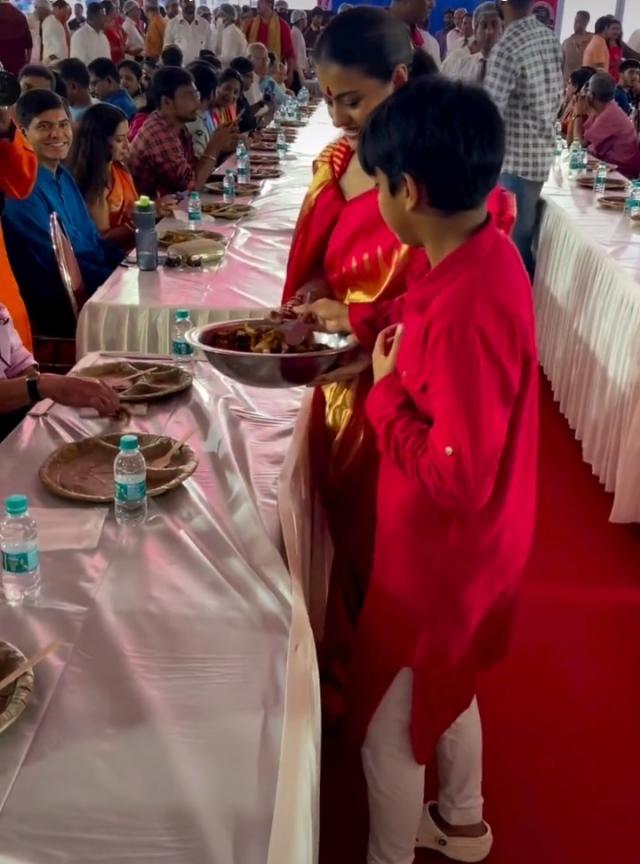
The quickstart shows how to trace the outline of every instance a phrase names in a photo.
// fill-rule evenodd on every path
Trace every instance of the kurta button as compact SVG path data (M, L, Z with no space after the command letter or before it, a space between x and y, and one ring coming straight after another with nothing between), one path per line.
M444 451L445 455L449 457L453 455L454 452L452 447L447 445L444 449Z

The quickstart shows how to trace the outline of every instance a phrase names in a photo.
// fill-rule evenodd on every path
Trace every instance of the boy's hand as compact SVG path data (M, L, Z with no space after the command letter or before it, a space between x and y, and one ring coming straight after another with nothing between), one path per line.
M377 338L372 355L374 383L376 383L393 372L396 366L396 362L402 336L402 324L389 326L381 331Z

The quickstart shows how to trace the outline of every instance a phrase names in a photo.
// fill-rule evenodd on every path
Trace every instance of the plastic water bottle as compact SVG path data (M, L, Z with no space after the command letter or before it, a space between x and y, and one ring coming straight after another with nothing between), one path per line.
M188 202L188 221L190 226L197 227L199 226L202 220L202 205L199 192L194 190L190 192Z
M298 93L297 99L300 106L304 106L308 105L310 97L309 91L306 86L303 86Z
M278 132L276 144L278 158L281 160L285 158L287 154L288 150L288 146L285 133L282 129Z
M194 351L193 346L185 340L185 335L193 326L190 316L190 311L183 309L178 309L175 313L175 317L172 335L172 353L173 359L177 362L184 362L192 359Z
M627 210L629 217L636 217L640 215L640 180L633 180L631 186L629 194L625 206Z
M0 548L2 552L2 580L6 603L14 606L36 598L40 589L40 571L37 527L35 521L29 514L29 505L27 497L23 495L12 495L5 500L5 517L0 523Z
M155 205L148 196L141 196L134 204L133 216L135 227L136 259L139 270L150 271L157 269L158 263L158 237L156 229L156 210Z
M223 203L233 203L236 196L236 185L234 172L229 169L225 171L223 183Z
M598 165L597 171L594 178L594 192L600 194L604 193L606 189L607 171L607 167L605 163L600 162Z
M240 143L236 152L237 176L238 184L245 184L250 182L250 158L247 149L243 142Z
M564 139L561 135L557 135L555 141L555 157L559 158L563 155L565 143Z
M139 448L137 435L123 435L120 439L120 450L114 461L114 492L115 514L116 521L121 525L139 525L145 521L147 512L146 462Z
M578 141L573 141L570 149L569 164L569 177L576 177L582 169L582 149Z

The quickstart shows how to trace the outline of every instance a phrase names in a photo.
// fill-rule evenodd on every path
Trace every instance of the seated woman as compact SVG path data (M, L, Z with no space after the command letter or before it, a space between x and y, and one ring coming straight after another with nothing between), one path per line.
M614 164L622 174L629 178L637 178L640 171L640 147L633 122L615 102L614 97L616 82L607 72L598 72L590 79L587 91L577 98L575 112L575 136L597 159Z
M67 164L77 183L87 205L90 214L103 237L118 246L126 252L131 249L134 239L134 226L132 216L133 205L138 196L131 175L126 167L129 150L128 135L128 122L122 111L114 106L101 103L91 107L85 112L76 129Z
M141 65L134 60L124 59L118 66L118 70L121 88L126 91L134 103L138 111L146 105L146 98L142 83L142 77L143 71Z
M332 20L317 42L316 60L321 88L335 126L343 136L325 149L316 161L313 180L300 214L290 252L283 301L294 306L311 293L314 311L330 330L335 309L362 304L384 304L404 291L406 274L414 255L386 226L380 213L374 181L364 171L355 155L361 131L373 110L409 79L437 71L433 60L421 51L414 52L404 23L380 9L362 7L346 11ZM312 477L323 501L335 552L333 561L324 638L320 651L325 718L334 718L341 713L354 629L365 597L371 565L378 458L372 434L364 418L364 401L372 383L369 369L317 388L314 397L310 448ZM511 230L515 215L511 196L499 188L490 195L488 206L499 228Z
M558 113L558 119L561 123L562 134L570 145L573 139L573 116L575 112L576 97L580 94L588 83L591 77L595 74L596 70L591 67L581 67L571 73L569 81L566 87L565 98L561 107Z
M71 337L75 335L76 322L61 279L50 235L50 216L55 212L77 258L87 295L92 294L108 277L123 259L123 252L101 238L91 218L76 182L62 163L67 158L72 140L72 126L69 115L59 96L51 91L34 90L23 94L16 106L17 124L35 152L38 162L37 180L31 194L23 200L6 199L2 222L9 259L28 310L34 333L48 336Z
M113 415L120 409L120 402L117 393L102 381L93 379L70 377L54 374L39 374L35 359L22 342L4 305L0 304L0 441L4 438L24 416L29 407L42 399L48 398L55 402L74 407L92 407L102 415Z
M212 112L212 117L215 127L235 122L237 115L237 103L242 90L242 80L240 75L233 69L227 69L219 76L215 93L214 106Z
M186 127L190 133L194 152L196 158L201 158L215 129L212 113L218 80L216 72L210 64L203 60L195 60L186 68L192 75L200 97L200 106L197 119L187 123Z

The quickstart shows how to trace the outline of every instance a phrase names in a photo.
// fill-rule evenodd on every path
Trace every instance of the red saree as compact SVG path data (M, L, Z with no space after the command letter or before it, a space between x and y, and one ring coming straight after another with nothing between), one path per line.
M364 603L373 554L376 490L379 459L372 430L365 418L364 403L372 382L369 372L349 382L338 382L316 389L311 434L312 474L325 506L335 552L331 575L323 642L319 649L325 718L344 713L343 698L357 620ZM346 202L339 183L355 153L345 138L327 147L315 162L313 180L302 207L292 244L282 302L287 302L311 280L322 276L329 285L331 296L345 303L385 303L405 291L405 276L412 261L423 252L404 246L385 224L380 214L375 188ZM509 233L516 219L512 196L499 187L492 195L489 208L499 227Z

